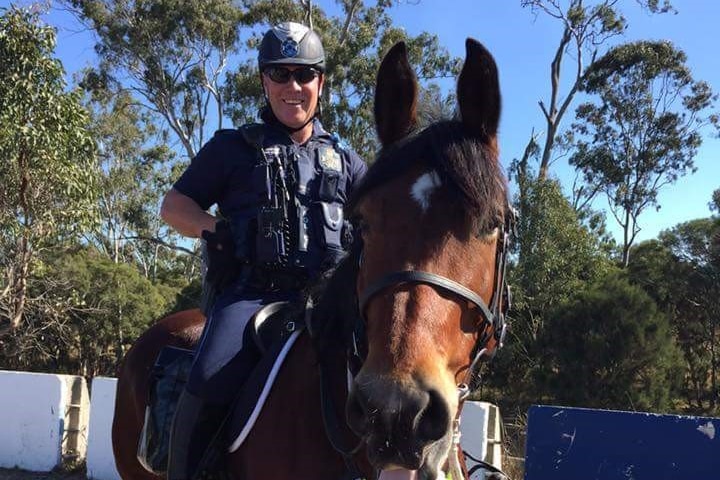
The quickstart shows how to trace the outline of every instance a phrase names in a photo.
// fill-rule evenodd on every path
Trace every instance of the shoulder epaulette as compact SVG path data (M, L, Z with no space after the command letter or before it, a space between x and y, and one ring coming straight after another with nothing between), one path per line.
M256 123L251 124L246 124L239 128L239 130L246 142L251 146L257 149L262 149L264 140L265 133L265 129L264 125Z
M328 133L328 136L335 148L343 151L347 153L348 148L344 141L341 140L336 134L332 134Z
M237 129L219 129L214 132L214 136L219 136L232 135L237 133Z

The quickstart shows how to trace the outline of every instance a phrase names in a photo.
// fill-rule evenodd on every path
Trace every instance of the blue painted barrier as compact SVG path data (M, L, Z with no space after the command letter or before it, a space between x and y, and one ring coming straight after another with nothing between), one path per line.
M710 418L547 406L533 406L529 409L524 480L720 480L720 418Z

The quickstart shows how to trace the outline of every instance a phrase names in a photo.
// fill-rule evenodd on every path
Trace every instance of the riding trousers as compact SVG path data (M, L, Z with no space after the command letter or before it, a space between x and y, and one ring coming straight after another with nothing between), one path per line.
M260 308L271 303L281 301L292 301L300 297L299 291L278 291L269 293L250 290L240 284L232 284L217 299L205 326L201 340L197 348L194 362L191 368L187 385L188 392L211 404L228 404L235 399L241 386L248 377L259 360L261 354L253 342L248 326L252 317Z

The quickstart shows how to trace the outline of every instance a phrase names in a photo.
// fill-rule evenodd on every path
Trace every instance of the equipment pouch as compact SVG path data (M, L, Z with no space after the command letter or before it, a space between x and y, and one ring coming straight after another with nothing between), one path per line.
M268 207L262 207L258 215L258 231L256 237L256 244L255 261L259 264L278 264L288 257L285 248L284 216L282 208Z
M251 216L240 214L230 217L230 228L235 249L235 258L244 263L251 262L254 257L255 244L254 246L252 240L255 237L255 232L257 229L255 214Z
M270 203L272 191L271 184L271 177L270 166L265 163L258 163L253 167L251 180L253 191L257 193L260 201L260 203Z
M298 174L297 181L297 193L303 195L307 195L309 190L309 184L315 176L315 167L306 156L297 156L297 163Z
M331 202L336 201L341 177L341 172L329 170L325 170L322 172L319 190L319 198L324 202Z
M343 208L340 204L323 202L317 202L313 204L314 212L313 218L318 228L318 237L322 246L326 248L331 248L342 249L341 235L344 217L343 212Z

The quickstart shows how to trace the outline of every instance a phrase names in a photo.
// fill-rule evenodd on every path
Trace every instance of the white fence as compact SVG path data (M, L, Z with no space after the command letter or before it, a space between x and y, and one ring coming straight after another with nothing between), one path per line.
M104 377L93 378L89 396L85 378L76 376L4 371L0 370L0 467L42 472L50 471L65 461L86 460L88 478L98 480L119 480L113 457L111 439L111 428L115 397L116 379ZM500 417L496 406L483 402L466 402L461 421L461 444L465 451L500 468Z
M98 377L93 380L91 402L85 378L76 376L6 371L0 370L0 467L20 469L39 472L47 472L64 463L86 459L88 467L88 477L97 480L119 480L112 454L110 430L114 405L115 379Z
M90 418L90 423L87 454L87 472L88 478L99 480L115 480L120 478L115 466L112 448L111 435L111 428L114 408L116 385L117 381L115 378L97 377L92 380L92 388Z
M500 413L498 407L486 402L470 401L465 403L461 416L461 432L460 443L463 450L467 454L466 458L468 469L478 464L475 459L489 463L498 469L502 469L502 446ZM470 480L484 480L486 476L482 467L470 476Z

